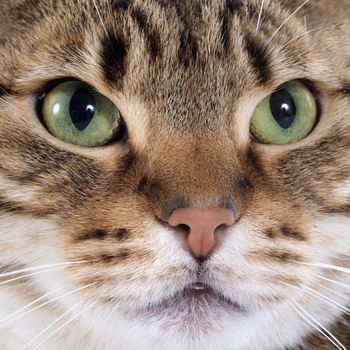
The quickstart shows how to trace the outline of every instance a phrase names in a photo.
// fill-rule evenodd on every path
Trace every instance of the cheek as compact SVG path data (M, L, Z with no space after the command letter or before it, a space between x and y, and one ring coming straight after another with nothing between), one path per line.
M283 288L282 282L295 283L299 284L304 276L304 267L301 263L314 261L317 252L314 243L314 236L312 215L302 208L296 208L284 200L277 200L272 197L253 200L243 216L230 230L220 237L221 243L217 253L213 255L211 261L214 267L212 278L219 279L221 284L228 283L234 291L238 286L247 293L255 293L257 284L262 292L266 284L277 282Z
M39 266L39 269L34 269L34 278L41 278L41 272L51 268L59 270L59 264L64 263L66 260L62 249L59 225L52 220L45 218L35 217L31 215L8 211L0 212L0 230L2 253L1 255L3 263L9 266L15 262L19 265L20 269L28 267L31 272L31 267ZM18 275L14 275L16 278Z
M346 183L350 174L349 151L350 143L348 139L337 134L331 135L316 142L313 145L292 151L287 154L276 163L275 181L295 203L299 203L303 205L309 204L315 210L322 210L326 207L328 202L335 198L333 190L336 185Z
M193 262L191 258L183 248L181 242L173 232L155 223L148 213L142 212L140 207L124 203L109 205L106 201L103 208L95 209L93 214L87 209L84 215L74 215L70 218L62 221L62 237L65 255L67 260L81 260L89 262L84 267L79 266L79 276L82 284L96 283L102 293L111 297L138 299L136 298L147 295L151 297L151 292L158 285L158 290L164 290L164 285L169 285L168 290L175 279L188 273L192 268ZM145 284L150 288L148 292Z
M291 219L289 223L286 219L280 221L274 216L261 216L257 213L248 213L243 218L222 237L222 242L217 254L225 265L230 268L238 274L245 275L247 269L236 266L240 261L246 267L249 265L248 273L262 268L282 270L289 264L300 261L308 261L311 257L308 251L312 241L312 234L310 221L301 221L296 224ZM215 253L213 258L216 258Z

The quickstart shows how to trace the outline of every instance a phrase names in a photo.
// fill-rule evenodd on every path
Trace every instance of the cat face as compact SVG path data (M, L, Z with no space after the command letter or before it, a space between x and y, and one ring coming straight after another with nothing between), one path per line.
M337 36L345 35L347 28L340 25L330 34L315 25L306 33L304 15L318 10L306 3L282 26L299 4L271 1L262 6L260 1L220 1L190 2L144 1L59 2L52 4L39 1L34 7L26 0L0 5L2 25L0 76L0 225L3 272L45 265L39 272L17 283L4 286L4 300L14 297L17 305L52 292L58 299L45 315L36 313L27 327L35 330L35 324L49 324L64 312L77 316L76 333L81 342L85 331L93 339L91 348L114 348L233 349L278 349L299 344L314 328L301 317L305 310L327 327L338 319L343 311L326 303L325 297L343 304L349 301L349 290L331 280L346 283L346 275L325 265L349 265L350 148L349 123L350 90L344 60L329 59L338 53ZM50 91L70 81L86 83L118 109L122 127L118 137L104 145L83 147L54 136L47 129L42 107ZM302 85L311 95L317 112L311 130L302 139L286 143L262 142L251 136L251 120L258 105L287 82ZM188 243L197 221L214 224L209 249L195 248L206 240L201 233L196 243ZM171 220L178 213L196 208L196 218ZM231 216L233 221L209 217L214 209ZM15 311L0 303L2 318ZM34 338L21 332L22 345ZM48 340L57 345L55 335Z

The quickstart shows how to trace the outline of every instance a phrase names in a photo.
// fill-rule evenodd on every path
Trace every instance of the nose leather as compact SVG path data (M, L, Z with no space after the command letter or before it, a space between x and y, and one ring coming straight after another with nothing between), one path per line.
M178 209L174 212L173 212L168 221L170 226L177 227L181 225L185 225L190 229L186 239L187 246L190 251L195 257L199 258L208 257L217 246L217 238L215 233L220 226L230 226L234 224L235 220L233 211L230 209L215 207L188 207Z

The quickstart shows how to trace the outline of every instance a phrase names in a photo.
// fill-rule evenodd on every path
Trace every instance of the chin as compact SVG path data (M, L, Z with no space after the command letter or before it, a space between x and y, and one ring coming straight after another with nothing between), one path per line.
M204 335L214 334L221 331L225 328L224 320L229 317L234 319L238 319L245 316L247 312L243 306L232 300L227 298L207 285L200 283L195 283L176 293L171 297L154 304L147 305L146 307L128 315L132 319L137 319L146 321L151 320L161 324L162 331L180 335L185 334L189 336Z
M226 297L211 287L201 283L194 283L169 297L133 310L127 309L123 311L119 310L109 321L109 335L116 348L132 350L136 349L149 350L161 350L165 349L176 350L189 350L218 349L222 350L249 349L257 349L254 345L254 340L258 335L255 331L261 327L261 323L269 324L271 313L267 308L246 306ZM271 350L275 348L269 337L265 347L264 340L260 341L261 349ZM281 345L276 343L276 349Z

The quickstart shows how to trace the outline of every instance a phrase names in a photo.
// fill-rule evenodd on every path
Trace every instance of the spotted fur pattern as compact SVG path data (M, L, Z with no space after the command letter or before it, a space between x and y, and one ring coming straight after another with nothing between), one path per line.
M293 13L303 2L295 0L265 0L250 0L108 0L90 1L0 0L0 266L0 348L4 350L24 349L173 349L224 349L231 350L334 349L333 345L292 307L296 303L350 348L350 321L345 308L350 306L349 274L326 266L350 267L350 8L348 0L310 0ZM42 126L38 105L39 96L57 81L67 78L79 79L93 86L117 105L126 123L127 139L99 148L80 148L55 139ZM317 96L320 112L318 125L306 139L292 145L276 146L257 144L249 137L249 121L256 105L282 83L296 79L306 80ZM183 236L163 223L174 209L189 205L224 205L229 200L233 202L240 220L227 231L221 233L219 247L208 260L199 265L183 247ZM182 293L187 285L197 279L199 268L202 278L216 290L204 299ZM31 269L43 265L47 268Z

